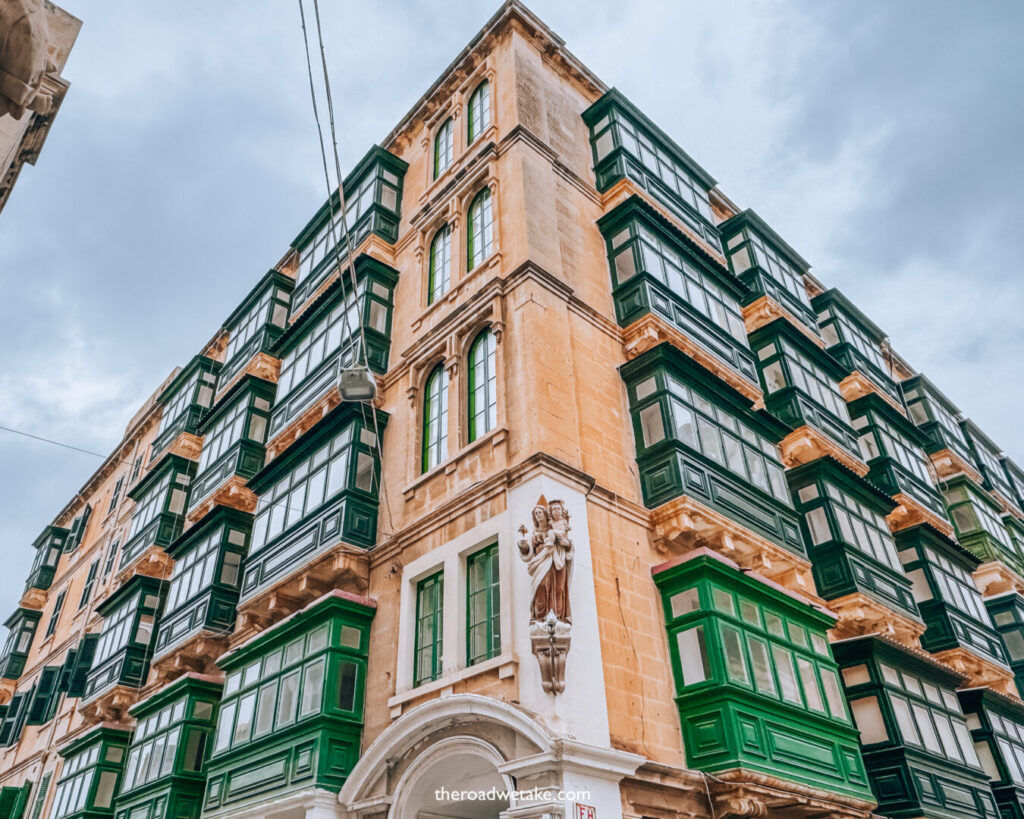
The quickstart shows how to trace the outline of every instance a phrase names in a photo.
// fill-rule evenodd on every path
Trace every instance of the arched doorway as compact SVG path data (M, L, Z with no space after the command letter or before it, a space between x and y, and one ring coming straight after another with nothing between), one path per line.
M511 786L509 780L498 773L496 763L500 760L495 749L482 742L469 738L457 738L442 741L433 746L410 767L396 789L392 815L420 819L499 819L500 812L510 807L509 793Z

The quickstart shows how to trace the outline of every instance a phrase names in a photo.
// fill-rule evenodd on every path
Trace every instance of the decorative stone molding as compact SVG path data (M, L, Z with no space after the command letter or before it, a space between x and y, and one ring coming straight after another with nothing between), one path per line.
M6 705L12 698L15 691L17 682L15 680L5 679L0 679L0 706Z
M1013 672L1009 669L992 662L973 653L962 647L957 647L943 651L933 652L932 656L969 678L968 687L988 687L998 692L1015 698L1019 698Z
M872 634L886 634L905 646L920 649L920 638L926 629L925 623L901 614L888 607L881 604L860 592L856 592L827 601L828 607L839 616L835 625L829 632L830 641L834 641Z
M910 496L904 493L898 493L891 497L900 504L885 518L891 532L895 532L921 524L926 523L951 538L955 537L954 529L948 519L938 515Z
M55 101L45 84L46 75L57 72L57 67L48 55L50 36L44 3L32 0L0 0L0 116L8 114L19 121L28 109L44 116L55 109Z
M562 500L548 501L540 495L532 513L532 532L524 524L518 528L520 538L517 543L521 558L526 562L531 581L530 597L531 605L529 630L532 650L539 663L543 690L548 693L559 694L565 691L565 665L572 638L572 619L569 601L569 593L575 549L570 535L569 514Z
M28 588L24 593L19 601L18 605L23 608L41 610L45 604L47 599L47 591L35 588Z
M977 587L981 592L983 597L988 597L1012 591L1024 595L1024 579L1010 569L1003 563L996 561L992 561L981 565L973 572L973 578Z
M180 644L173 647L163 654L155 655L151 663L151 669L144 695L154 692L181 676L191 673L223 678L216 664L216 659L226 651L228 644L227 637L208 630L203 630Z
M231 380L222 385L218 384L218 391L214 401L215 406L234 385L247 375L253 375L263 380L276 384L279 380L281 363L280 359L275 358L264 352L258 352Z
M884 400L892 407L905 417L906 413L902 405L867 376L859 371L855 371L839 382L838 386L844 401L848 403L870 394L875 394Z
M184 528L185 531L211 511L216 505L224 506L254 515L259 497L246 485L248 480L238 475L232 475L228 480L197 505L190 509L185 519Z
M758 407L763 407L763 393L754 383L738 375L731 365L725 363L698 344L678 329L670 325L660 317L652 313L648 313L622 330L622 335L626 359L633 360L662 342L668 342L681 351L753 402Z
M154 453L149 462L154 464L167 454L179 455L189 460L198 460L202 449L203 437L187 432L182 432L159 453Z
M166 580L170 578L175 561L159 546L152 544L128 564L116 572L117 584L122 585L135 575L141 575Z
M937 452L929 453L928 456L936 472L938 479L942 480L954 477L960 474L965 474L980 486L983 482L983 477L977 469L951 450L945 449Z
M784 465L788 469L809 463L826 456L831 457L862 477L866 476L870 470L865 463L851 454L827 436L811 426L804 424L791 432L778 444Z
M139 689L124 685L117 685L88 702L80 704L78 710L84 722L90 725L105 722L120 722L128 717L128 709L140 699L141 693Z
M784 817L791 819L871 819L875 803L823 791L769 775L742 769L718 773L706 780L708 796L712 809L712 814L720 819L747 819L751 817Z

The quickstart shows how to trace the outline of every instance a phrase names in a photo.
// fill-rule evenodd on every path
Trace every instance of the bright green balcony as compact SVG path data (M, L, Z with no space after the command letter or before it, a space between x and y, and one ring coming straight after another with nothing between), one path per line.
M338 792L359 756L369 631L375 608L373 602L335 590L223 657L219 663L227 675L208 772L204 817L243 810L247 805L306 789Z
M1024 556L1016 548L1010 534L1001 518L1002 510L986 492L965 475L960 475L943 482L943 493L948 515L953 523L958 541L983 562L1000 561L1019 574L1024 574Z
M208 759L222 685L204 677L184 676L132 708L131 713L137 722L133 735L115 808L115 819L200 819L206 779L205 766Z
M820 790L870 801L871 794L853 726L826 636L835 617L777 586L766 583L715 553L700 549L651 570L663 600L678 706L688 767L713 773L737 769L757 772Z

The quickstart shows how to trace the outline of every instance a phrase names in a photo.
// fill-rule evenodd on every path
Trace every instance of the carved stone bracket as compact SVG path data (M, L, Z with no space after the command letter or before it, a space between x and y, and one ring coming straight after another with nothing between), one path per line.
M824 341L770 296L765 295L743 308L742 313L747 333L749 334L779 318L785 319L802 333L819 348L824 348Z
M945 449L937 452L929 453L929 457L939 479L946 479L964 473L976 483L983 484L983 477L977 469L951 450Z
M228 642L226 637L220 636L208 631L203 631L166 653L154 658L151 664L151 673L149 679L149 686L157 689L187 673L214 674L220 673L215 663L216 659L226 650Z
M215 399L216 404L237 382L247 375L252 375L275 384L279 381L281 361L263 352L259 352L250 359L243 369L234 376L230 381L223 385L219 385L218 393Z
M791 819L870 819L874 803L835 794L756 772L739 769L717 774L708 784L709 797L713 803L713 815L721 819L746 819L756 817L785 817Z
M906 411L890 394L879 386L871 379L859 371L855 371L839 382L838 386L843 399L848 403L869 394L876 394L884 400L902 415L906 417Z
M973 573L975 584L981 592L983 597L989 597L1011 591L1024 595L1024 579L997 560L980 565Z
M856 592L827 601L828 608L838 615L838 620L828 634L832 641L873 634L886 634L909 648L920 649L920 638L926 628L924 623L896 612L859 592Z
M16 687L16 681L8 679L0 679L0 707L10 702Z
M932 653L934 657L969 678L968 687L988 687L998 692L1016 698L1020 698L1015 682L1013 672L973 653L962 647Z
M233 475L230 479L208 496L200 503L190 509L185 521L186 529L200 520L217 505L224 506L251 514L255 512L258 499L257 495L247 487L245 479L237 475Z
M830 456L862 477L868 474L869 468L863 461L855 457L818 430L807 425L803 425L789 433L779 444L783 462L787 469L808 463L825 456Z
M38 610L42 609L45 604L47 597L47 591L35 588L26 589L20 600L18 605L23 608Z
M119 584L123 584L132 576L137 574L164 580L169 579L173 569L174 561L162 548L154 544L149 546L138 556L123 568L117 572L116 577Z
M168 453L181 456L189 460L198 460L202 449L203 438L194 434L186 432L181 432L163 451L153 456L152 461L154 463Z
M894 532L924 523L929 524L950 538L954 538L954 529L947 519L938 515L913 498L903 493L898 493L892 498L900 504L885 518L890 529Z
M126 718L128 710L141 697L138 689L123 685L117 685L90 701L80 705L78 710L86 723L92 725L103 722L119 722Z

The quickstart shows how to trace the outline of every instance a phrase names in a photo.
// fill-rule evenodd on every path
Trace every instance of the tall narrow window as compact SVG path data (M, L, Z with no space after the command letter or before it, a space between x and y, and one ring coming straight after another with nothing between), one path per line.
M498 550L496 543L471 555L467 560L467 664L471 665L496 656L500 653L500 596Z
M437 679L441 673L443 643L442 638L443 616L443 572L439 571L419 582L417 586L415 648L414 655L414 686Z
M434 303L440 297L447 292L450 286L451 264L451 230L449 225L445 225L437 231L431 243L429 262L428 295L428 304Z
M79 605L79 610L87 605L91 597L92 591L95 584L99 562L97 558L90 564L80 600Z
M453 158L453 122L449 117L440 127L437 131L434 138L434 179L438 178L442 172L450 166Z
M118 479L112 493L108 509L108 513L113 512L117 505L120 498L120 494L125 475L121 475Z
M490 189L485 187L474 199L469 209L468 216L467 249L467 270L472 270L491 254L493 242L493 219Z
M431 373L426 382L424 393L423 418L422 467L425 473L448 458L447 442L448 398L448 375L440 363Z
M491 122L491 99L489 82L485 80L476 87L470 98L468 108L468 139L466 143L470 144L487 129Z
M56 599L54 609L47 626L44 639L48 638L54 634L58 622L61 614L66 595L66 590L59 593Z
M495 337L489 328L480 333L471 345L468 358L468 405L469 425L468 438L470 442L475 440L496 426L496 388Z

